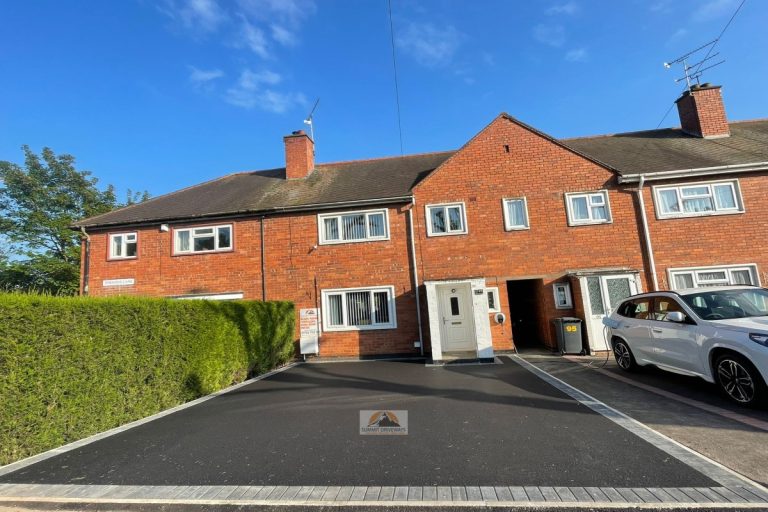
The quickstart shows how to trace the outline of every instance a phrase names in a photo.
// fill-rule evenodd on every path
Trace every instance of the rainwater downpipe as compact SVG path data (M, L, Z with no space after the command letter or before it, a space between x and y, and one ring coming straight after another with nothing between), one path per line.
M645 175L640 175L639 180L638 189L636 190L640 209L641 220L643 225L644 239L649 264L652 277L652 283L653 289L650 291L658 291L659 287L656 271L655 261L646 213L643 192L643 188L645 181Z
M411 197L411 207L408 211L409 217L409 233L410 239L413 275L415 297L416 301L416 308L418 331L418 338L420 349L420 355L424 356L424 343L423 339L421 315L419 285L417 264L416 251L414 232L414 220L413 211L416 206L415 198Z
M262 289L262 301L266 302L266 282L265 267L266 269L265 260L265 251L264 242L265 238L264 233L264 225L265 217L261 215L260 220L260 238L261 260Z
M91 240L85 229L85 227L81 226L80 230L83 236L85 243L85 248L83 266L83 295L86 296L89 294L89 282L90 246Z

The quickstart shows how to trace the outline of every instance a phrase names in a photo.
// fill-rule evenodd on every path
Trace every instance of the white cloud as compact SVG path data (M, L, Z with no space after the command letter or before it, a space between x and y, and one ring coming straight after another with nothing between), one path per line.
M548 15L558 15L562 14L567 15L574 15L580 10L580 6L576 2L570 1L569 2L555 5L547 9L545 12Z
M542 43L555 47L559 47L563 45L566 39L565 30L562 25L557 25L539 24L534 27L533 31L533 35L536 40Z
M314 0L238 0L238 4L243 13L249 18L269 25L272 38L275 42L285 46L295 46L299 40L299 32L305 20L317 11Z
M588 60L589 56L588 51L584 48L577 48L568 51L565 55L565 60L569 62L584 62Z
M738 0L711 0L700 5L693 14L692 19L697 22L704 22L713 20L731 14L736 8L738 4Z
M451 62L464 37L457 29L450 25L443 28L437 27L430 23L410 23L401 34L397 35L396 42L397 46L403 50L405 54L413 58L422 65L433 67L444 66Z
M688 29L683 28L679 28L671 35L667 41L667 45L672 44L685 38L689 33Z
M249 20L241 15L240 37L238 45L249 49L254 53L267 60L270 56L268 48L267 38L262 30L249 22Z
M281 92L269 87L277 85L283 80L279 74L267 70L256 72L247 69L242 71L237 83L226 92L225 99L229 104L248 109L256 108L275 113L283 113L296 106L307 104L306 98L302 93L290 92Z
M219 5L216 0L164 0L158 7L159 10L174 20L178 22L187 29L196 31L209 32L215 32L228 19L228 15Z
M205 70L189 65L190 73L189 80L194 84L205 84L224 76L224 72L219 69Z

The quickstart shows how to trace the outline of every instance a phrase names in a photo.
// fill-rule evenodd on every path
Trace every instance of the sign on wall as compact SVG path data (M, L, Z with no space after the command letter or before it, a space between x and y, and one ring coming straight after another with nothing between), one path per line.
M135 278L125 278L123 279L109 279L103 280L103 287L126 286L131 286L135 284Z
M318 342L320 334L320 310L317 308L307 308L305 309L300 309L299 322L300 320L300 349L302 354L318 354Z

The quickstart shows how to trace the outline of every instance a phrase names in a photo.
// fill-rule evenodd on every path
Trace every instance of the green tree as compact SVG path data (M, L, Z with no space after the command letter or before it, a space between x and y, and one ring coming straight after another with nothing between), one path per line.
M75 167L75 157L65 154L57 155L49 148L44 148L38 156L26 144L23 148L25 159L23 167L9 161L0 161L0 245L3 249L0 255L0 288L28 291L34 290L60 294L75 294L79 289L80 235L70 227L74 221L107 212L112 209L148 199L148 193L128 193L125 203L117 202L114 187L109 185L103 191L97 186L98 180L87 171L78 171Z

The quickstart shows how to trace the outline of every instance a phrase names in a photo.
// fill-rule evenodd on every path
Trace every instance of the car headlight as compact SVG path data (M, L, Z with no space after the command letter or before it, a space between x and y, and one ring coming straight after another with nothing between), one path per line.
M753 333L749 333L749 339L761 345L768 347L768 334Z

